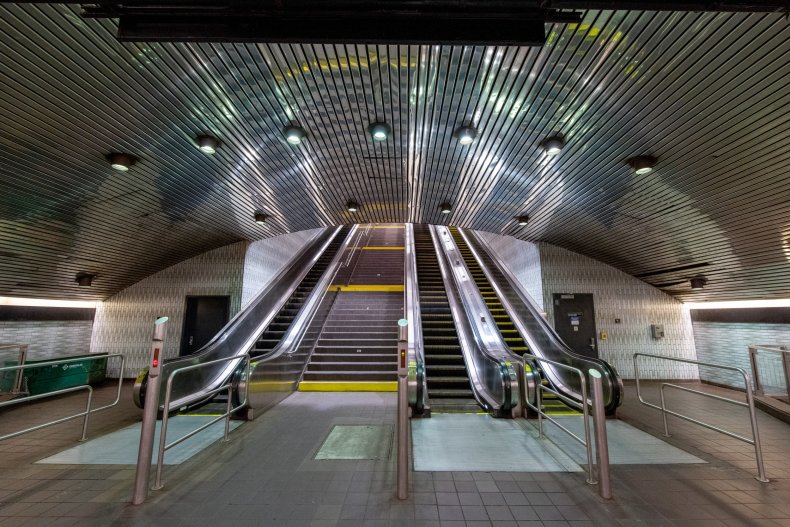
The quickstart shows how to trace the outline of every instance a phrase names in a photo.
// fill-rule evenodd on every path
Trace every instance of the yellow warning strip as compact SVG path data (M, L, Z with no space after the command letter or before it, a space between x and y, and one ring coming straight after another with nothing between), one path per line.
M375 225L377 226L372 226L372 228L377 229L401 229L405 228L405 225Z
M397 381L364 381L354 382L332 381L302 381L299 385L298 391L309 392L397 392Z
M404 292L404 286L400 285L330 285L327 290L331 292L386 292Z
M368 246L364 247L359 247L356 249L365 250L397 250L401 251L404 250L404 246Z

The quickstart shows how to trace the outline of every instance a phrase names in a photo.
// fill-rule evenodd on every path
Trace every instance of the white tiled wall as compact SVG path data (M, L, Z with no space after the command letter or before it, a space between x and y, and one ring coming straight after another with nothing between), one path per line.
M12 343L29 344L27 360L41 360L64 356L89 354L93 321L87 320L78 321L0 321L0 344ZM18 350L0 352L0 361L17 358Z
M91 353L123 353L127 355L126 377L135 377L138 371L145 366L149 352L154 320L161 315L170 317L167 327L164 348L164 358L177 356L181 338L186 296L228 295L231 299L231 317L239 310L241 300L242 280L246 242L240 242L213 250L165 269L127 288L100 304L97 309L91 346Z
M241 306L246 305L268 284L272 277L276 273L303 247L324 230L319 228L297 232L257 241L250 244L245 255Z
M629 275L601 262L550 244L538 243L543 277L544 303L549 319L553 322L553 308L552 301L554 293L593 293L597 332L608 331L608 340L598 339L599 355L615 367L623 378L634 378L632 354L638 352L696 360L696 356L690 314L683 304L661 291ZM696 366L655 359L640 359L640 372L643 378L678 379L690 379L699 378ZM663 324L667 336L659 341L651 337L650 324ZM615 324L616 317L622 320L620 324Z
M711 322L693 322L693 329L699 361L741 368L751 375L751 368L748 355L748 346L754 344L790 347L790 324ZM767 393L784 393L785 387L782 366L778 355L765 352L758 355L760 376ZM699 378L720 384L743 388L743 378L735 372L702 367Z

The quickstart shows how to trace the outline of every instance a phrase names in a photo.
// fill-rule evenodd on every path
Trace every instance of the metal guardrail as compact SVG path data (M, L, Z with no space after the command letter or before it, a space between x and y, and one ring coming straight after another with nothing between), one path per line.
M224 362L243 359L246 380L250 379L250 356L248 353L240 357L234 356L180 368L172 371L167 381L160 433L155 483L152 489L157 490L163 488L162 475L164 460L164 455L166 451L190 438L221 420L225 420L223 443L229 441L230 416L235 412L245 407L247 403L249 387L249 382L245 382L244 397L238 406L232 407L232 396L233 384L228 382L221 386L206 393L206 395L214 395L227 390L228 401L225 413L168 444L166 443L170 404L174 379L181 373L198 369Z
M25 364L29 345L25 344L11 343L13 344L0 344L0 351L11 349L19 349L18 360L18 365L21 366ZM27 390L23 388L23 370L19 369L17 372L11 392L12 395L26 394Z
M638 399L643 404L661 411L662 415L665 436L670 437L668 426L667 415L672 415L678 418L720 433L754 446L758 474L755 479L764 483L770 482L766 476L752 388L749 375L741 368L685 359L642 353L635 353L633 357L636 386ZM645 357L720 369L739 373L743 379L747 403L667 382L662 382L660 390L660 406L647 401L642 397L638 362L638 357ZM717 400L739 406L748 408L749 412L752 438L746 437L713 425L673 411L666 408L665 391L667 387Z
M750 362L752 373L752 379L754 386L755 394L759 396L765 395L765 392L761 377L759 374L758 357L758 352L762 351L771 353L780 354L785 383L785 390L787 395L790 396L790 350L784 346L756 345L750 345L748 348Z
M609 474L608 440L606 430L602 383L602 378L598 370L590 370L593 387L594 397L588 397L587 378L582 370L559 362L530 355L524 353L523 360L524 373L528 371L528 366L535 370L535 363L541 364L545 363L572 373L578 376L581 390L584 433L584 438L580 437L554 419L543 411L543 391L553 394L563 401L575 407L579 407L579 402L569 398L559 392L540 383L536 387L536 405L532 405L529 397L525 397L525 404L537 413L539 437L544 439L543 418L551 422L585 447L587 459L587 483L592 485L600 483L600 495L606 499L612 498ZM590 409L592 409L598 458L597 468L599 477L596 481L593 469L594 464L589 422L590 416Z
M0 372L7 371L30 369L70 363L104 359L108 360L119 357L121 361L120 372L115 400L110 404L97 408L91 408L93 393L93 389L88 383L74 387L66 388L42 394L14 399L0 403L0 408L33 401L77 391L88 390L88 396L85 411L9 434L0 436L0 441L75 419L83 417L82 435L79 441L85 441L87 437L87 432L90 414L104 410L117 405L120 399L125 367L125 356L121 354L103 354L90 357L82 357L71 359L66 359L4 367L0 368Z

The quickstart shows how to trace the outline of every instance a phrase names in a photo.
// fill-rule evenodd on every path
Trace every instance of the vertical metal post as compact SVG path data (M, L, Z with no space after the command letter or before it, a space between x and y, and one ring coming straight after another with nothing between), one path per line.
M223 442L229 442L229 432L231 415L232 405L232 392L233 388L232 385L228 385L227 397L226 416L224 426L224 433Z
M595 434L596 449L598 460L598 470L599 492L600 496L605 499L611 499L612 495L610 478L609 461L608 440L607 435L605 409L604 411L603 387L601 374L595 369L590 369L589 374L591 383L591 387L593 406L593 415Z
M667 384L662 384L660 390L660 396L662 416L664 429L664 437L672 437L668 430L668 423L664 388Z
M399 499L404 500L408 498L409 447L408 389L408 368L407 359L408 337L407 328L408 322L405 318L398 321L399 331L398 354L398 391L397 414L397 491Z
M12 392L13 395L18 395L22 393L22 387L24 375L24 369L17 370L14 385ZM28 349L28 345L24 344L19 346L18 366L23 366L26 361L26 357Z
M79 441L82 442L86 441L87 437L87 432L92 401L93 389L89 384L88 386L88 396L86 406L85 415L83 419L82 435Z
M544 438L543 423L543 406L542 402L543 398L542 396L543 390L543 386L539 380L537 385L536 394L536 406L538 409L537 413L538 415L538 420L539 438L542 439Z
M140 442L138 452L134 491L132 504L137 505L142 504L147 497L149 488L149 479L159 400L159 393L162 352L167 317L161 317L156 320L154 329L145 398Z
M766 475L760 438L754 400L754 396L750 387L748 375L741 369L746 389L746 396L750 419L750 423L753 437L753 443L755 451L756 461L758 472L757 480L764 483L770 482Z
M760 396L764 395L759 374L757 358L757 348L754 346L749 346L748 350L749 354L750 363L752 372L752 377L754 385L754 390L756 395Z
M786 395L790 398L790 353L785 346L780 346L782 363L783 367L785 381L785 385Z

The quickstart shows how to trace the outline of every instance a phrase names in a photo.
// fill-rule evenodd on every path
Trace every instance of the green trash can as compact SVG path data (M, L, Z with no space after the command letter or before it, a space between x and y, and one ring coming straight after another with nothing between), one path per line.
M55 360L75 359L85 357L85 360L53 365L24 369L24 375L27 380L27 387L30 395L36 395L87 384L95 384L103 382L106 377L107 358L95 359L87 359L96 355L79 355L36 361L26 361L28 365Z

